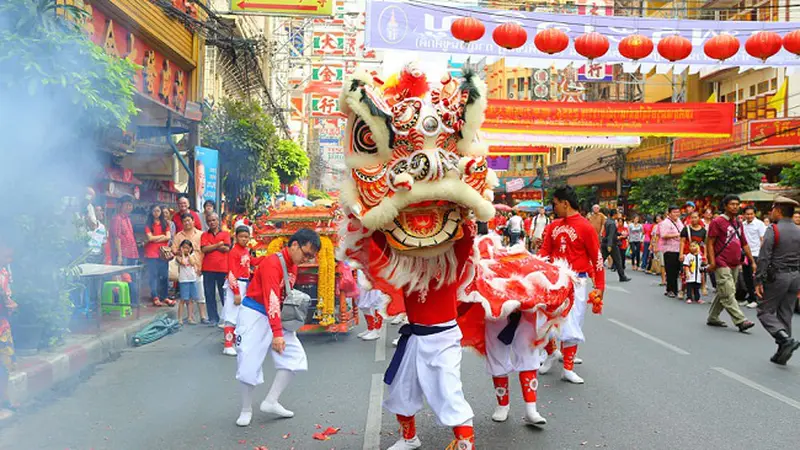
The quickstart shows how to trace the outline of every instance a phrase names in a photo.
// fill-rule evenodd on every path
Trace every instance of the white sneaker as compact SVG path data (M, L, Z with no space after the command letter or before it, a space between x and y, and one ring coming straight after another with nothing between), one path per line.
M753 309L757 308L758 304L754 301L747 304L746 307L750 309Z
M252 417L252 411L241 411L239 416L236 421L236 425L240 427L246 427L250 425Z
M237 356L237 353L234 347L227 347L223 349L223 355L232 356Z
M372 331L368 329L365 330L357 334L358 339L359 338L363 338L366 335Z
M390 323L392 325L399 325L404 322L405 316L404 314L399 314L395 316L394 316Z
M368 333L361 338L365 341L373 341L379 339L380 335L380 330L376 329L373 329Z
M510 409L510 405L506 405L504 406L498 405L495 410L492 416L492 420L496 422L504 422L507 420Z
M399 343L400 338L396 338L392 341L392 345L395 347L397 347Z
M583 384L584 380L573 371L564 369L562 373L561 379L568 382L576 384Z
M545 360L541 365L537 373L544 374L548 373L551 369L558 357L559 352L555 352L547 356Z
M260 410L264 413L273 414L283 418L290 418L294 417L294 413L288 410L278 403L271 404L264 400L260 406Z
M526 412L523 420L528 424L533 425L545 425L547 422L545 418L539 414L537 410L536 403L526 403Z
M420 448L422 445L420 440L417 435L412 439L402 439L398 440L395 444L391 446L388 450L414 450Z

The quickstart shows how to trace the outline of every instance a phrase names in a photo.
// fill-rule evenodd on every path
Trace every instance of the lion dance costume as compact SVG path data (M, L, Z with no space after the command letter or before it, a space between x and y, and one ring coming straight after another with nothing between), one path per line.
M477 144L477 132L483 121L486 106L485 85L474 73L465 72L463 82L447 75L432 89L424 74L411 65L385 82L362 73L346 81L339 105L348 118L345 161L351 173L342 187L341 198L345 214L338 257L358 262L373 286L392 298L386 309L389 316L405 311L409 323L401 327L399 344L383 380L388 386L384 407L398 418L403 436L390 450L416 449L422 445L416 433L414 417L426 400L441 425L453 428L455 438L450 448L474 449L473 412L464 396L460 376L462 333L458 320L460 310L472 311L472 303L460 309L459 300L478 302L475 311L491 310L497 299L508 297L514 286L492 285L490 279L476 284L482 264L499 273L501 269L530 271L530 265L483 264L475 240L475 224L468 218L471 210L479 221L494 217L491 191L497 180L485 162L485 148ZM466 321L470 331L483 327L485 314L472 314L477 322ZM515 307L499 304L496 315L502 321ZM571 287L562 291L562 304L569 303ZM483 329L479 338L469 338L475 346L481 346ZM536 259L541 266L555 267Z

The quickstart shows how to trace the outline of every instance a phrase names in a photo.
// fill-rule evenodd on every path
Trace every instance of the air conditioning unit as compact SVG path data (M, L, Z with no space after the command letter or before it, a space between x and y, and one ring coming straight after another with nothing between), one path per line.
M514 92L510 91L508 93L508 99L514 99L515 97Z

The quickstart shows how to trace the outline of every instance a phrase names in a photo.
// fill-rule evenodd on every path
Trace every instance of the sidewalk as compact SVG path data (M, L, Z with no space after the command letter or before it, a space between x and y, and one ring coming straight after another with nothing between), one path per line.
M39 352L36 356L18 356L16 370L10 374L8 395L12 405L21 405L48 391L58 384L78 375L84 370L102 362L111 356L130 346L133 335L142 329L157 315L166 313L175 318L177 308L167 308L145 307L143 304L139 320L135 319L135 312L132 318L122 318L111 316L104 317L100 330L96 329L93 321L86 326L86 330L75 331L65 338L65 343L50 351Z

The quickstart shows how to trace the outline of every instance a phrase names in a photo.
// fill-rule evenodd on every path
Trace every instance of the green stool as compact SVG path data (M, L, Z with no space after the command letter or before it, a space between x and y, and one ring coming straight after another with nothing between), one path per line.
M102 308L103 314L109 314L118 311L123 318L132 314L130 298L130 288L128 283L120 281L110 281L104 283L102 291Z

